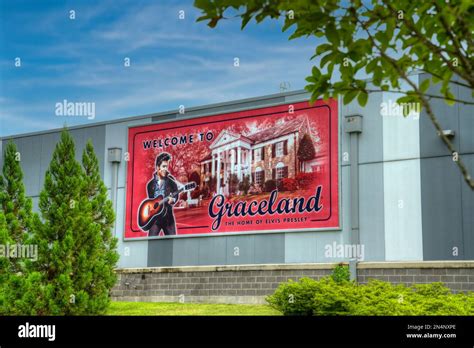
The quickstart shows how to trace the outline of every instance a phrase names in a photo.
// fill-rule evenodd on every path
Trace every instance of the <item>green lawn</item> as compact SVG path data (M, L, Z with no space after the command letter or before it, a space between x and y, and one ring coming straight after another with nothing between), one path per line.
M184 303L165 303L143 302L111 302L107 315L128 315L173 316L261 316L267 316L282 315L278 312L267 305L228 304L206 304Z

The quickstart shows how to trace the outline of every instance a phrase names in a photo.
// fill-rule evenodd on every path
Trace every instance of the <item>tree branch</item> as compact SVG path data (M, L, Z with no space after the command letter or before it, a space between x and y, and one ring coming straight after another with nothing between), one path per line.
M445 17L441 14L442 10L436 2L434 2L440 17L440 20L444 28L448 35L451 39L455 48L456 48L456 56L462 61L464 65L472 75L472 66L469 61L464 55L462 52L462 49L457 39L453 34L447 22Z
M427 97L429 99L438 99L446 101L452 101L458 103L460 103L466 105L474 105L474 102L470 102L462 100L450 98L447 98L442 96L434 95L423 93L423 95ZM391 93L395 93L409 95L408 91L398 90L393 90L371 89L364 89L365 92L372 93L384 93L382 92ZM348 89L340 89L340 91L351 91L359 89L358 87L354 86L354 88Z
M415 93L421 101L426 110L429 117L434 126L437 131L439 136L445 144L449 150L451 154L458 154L458 159L459 160L455 161L459 168L463 176L465 181L472 190L474 190L474 181L468 171L466 167L462 161L460 156L449 139L443 132L443 130L436 117L429 103L423 94L415 83L409 79L405 72L398 66L397 62L386 54L377 43L367 28L366 25L357 18L356 19L362 26L364 30L367 34L369 38L373 45L377 48L384 59L391 64L394 69L396 69L399 74L413 89Z
M469 85L458 81L450 81L450 83L460 86L470 89L472 89L473 88ZM423 71L438 78L438 79L443 80L443 77L438 74L428 70L425 68L424 67Z
M407 20L407 18L403 15L402 20L415 37L419 39L423 42L430 48L433 53L437 54L446 65L455 73L462 78L470 83L471 89L474 89L474 77L470 72L466 74L466 73L461 70L456 68L450 60L445 57L442 53L445 52L449 55L457 56L455 52L452 52L445 49L444 50L439 47L435 45L416 29L412 22ZM390 1L382 0L383 3L392 11L394 15L397 15L397 10L391 5ZM466 70L471 66L465 66Z

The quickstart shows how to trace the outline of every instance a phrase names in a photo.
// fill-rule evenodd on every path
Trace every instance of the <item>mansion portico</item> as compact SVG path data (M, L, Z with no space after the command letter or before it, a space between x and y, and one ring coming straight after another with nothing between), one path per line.
M306 115L302 115L284 123L283 119L274 126L245 136L228 130L223 130L209 147L210 153L200 161L201 167L201 182L203 187L213 176L217 180L217 193L229 194L229 177L235 174L239 182L243 180L244 175L248 176L251 183L261 186L269 179L278 180L289 177L294 178L299 171L300 165L297 154L299 142L304 134L309 134L310 130L308 119ZM311 164L305 166L305 171L312 171L314 165L318 165L318 161L322 160L320 155Z

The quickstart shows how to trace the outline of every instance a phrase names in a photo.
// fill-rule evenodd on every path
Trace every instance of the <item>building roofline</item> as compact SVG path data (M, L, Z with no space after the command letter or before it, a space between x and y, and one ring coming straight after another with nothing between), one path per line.
M252 102L263 101L271 99L283 98L296 95L304 95L310 93L304 89L300 89L293 91L276 93L260 96L210 104L200 105L194 107L190 107L186 109L189 112L203 111L208 109L211 110L215 108L226 106L250 103ZM125 122L151 118L162 117L180 114L175 110L169 110L161 112L142 115L131 116L104 121L67 127L70 130L92 127ZM0 141L11 139L33 136L52 133L60 132L63 128L55 128L53 129L24 133L22 133L5 136L0 137ZM417 70L409 73L408 76L419 75L430 75L422 70ZM366 81L370 83L372 79L366 79ZM215 113L210 112L210 115L217 115ZM154 119L152 123L157 122Z
M225 106L229 106L273 99L291 96L308 94L307 90L301 89L300 90L278 93L248 98L234 100L216 103L202 105L186 108L186 112L196 112L208 110L212 112L212 109ZM174 115L179 114L177 110L168 110L166 111L142 115L132 116L120 118L104 121L66 127L68 130L72 130L93 127L138 120L152 118ZM59 132L64 128L55 128L53 129L16 134L0 137L0 141L11 139L33 136Z

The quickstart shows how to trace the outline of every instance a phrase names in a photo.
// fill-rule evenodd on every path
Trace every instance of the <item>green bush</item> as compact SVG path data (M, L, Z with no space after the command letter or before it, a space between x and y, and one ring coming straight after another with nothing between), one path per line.
M266 299L270 306L280 311L285 315L313 315L313 295L318 292L321 285L318 281L308 278L301 278L297 283L290 279L287 283L282 284L278 287L273 295L267 297Z
M344 263L340 263L340 264L336 266L331 275L332 279L336 282L340 282L349 281L350 279L350 273L349 268L348 266L343 264Z
M411 289L401 284L395 285L391 283L373 279L372 279L365 285L357 285L358 294L357 295L356 301L347 315L366 315L370 316L385 315L395 316L404 315L418 315L418 312L412 307L408 301L412 292Z
M352 306L357 303L358 293L357 285L353 282L344 281L340 282L335 281L332 277L325 277L318 281L320 284L319 291L313 294L313 315L347 315L353 311Z
M474 315L474 310L473 293L465 294L464 293L452 294L449 289L445 287L442 283L433 283L431 284L421 284L415 285L411 288L413 291L412 295L407 299L411 306L417 309L417 315Z
M281 284L272 295L267 297L267 301L271 306L285 315L315 315L319 316L330 315L366 316L455 315L474 315L474 293L462 293L454 294L441 283L419 284L408 287L400 284L396 285L386 282L372 279L366 284L358 284L347 279L347 266L339 265L331 275L318 280L303 278L297 282L291 281Z
M65 129L53 153L52 159L45 175L45 183L40 195L38 206L42 219L31 211L31 201L25 198L21 167L15 156L17 152L13 142L8 145L3 169L4 177L0 175L0 244L32 244L37 246L37 260L0 257L0 315L93 315L105 313L110 301L110 292L116 281L117 276L114 272L119 256L116 250L118 241L112 234L115 216L112 203L108 198L107 189L100 176L99 163L91 141L88 141L82 155L82 166L75 158L74 139Z

